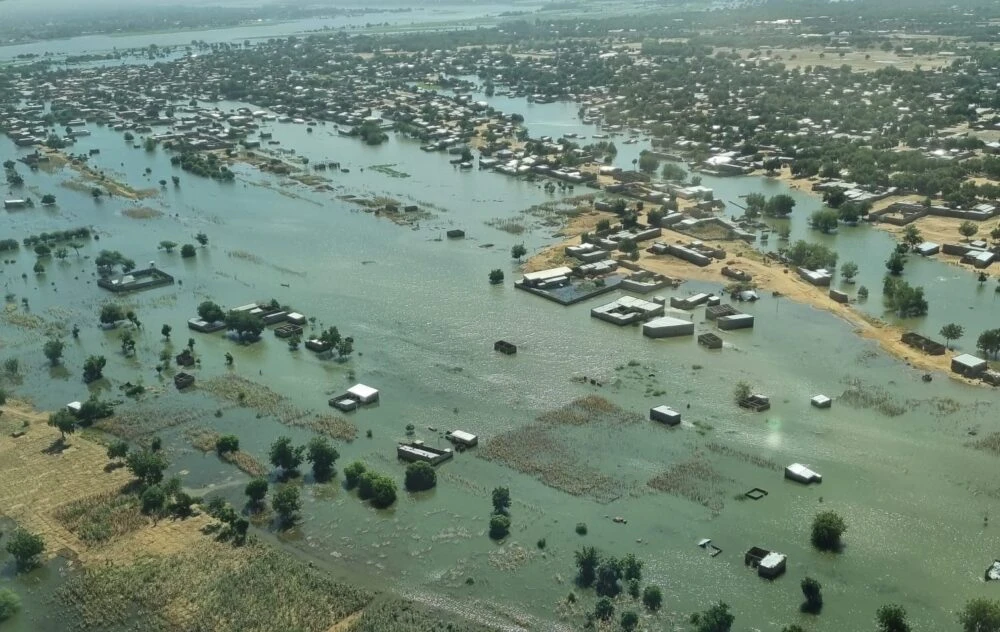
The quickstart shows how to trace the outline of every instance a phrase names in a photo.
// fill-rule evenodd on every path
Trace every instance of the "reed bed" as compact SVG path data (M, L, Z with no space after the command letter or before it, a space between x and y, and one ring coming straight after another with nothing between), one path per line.
M898 402L888 391L881 387L867 384L856 377L847 381L848 388L844 392L839 399L852 407L864 409L874 409L889 417L895 417L904 414L907 410L906 406Z
M489 440L477 451L477 455L487 460L501 463L535 478L546 485L576 496L584 496L603 503L611 502L627 492L630 484L612 477L589 465L594 462L592 455L607 451L606 441L596 433L581 443L573 445L574 439L567 437L565 426L612 430L621 426L642 422L642 417L618 407L606 399L596 396L586 396L557 409L543 413L533 422L503 433Z
M721 487L730 480L722 476L703 460L695 458L674 464L666 470L649 480L647 484L650 488L673 495L681 497L700 504L716 513L722 510L724 505L723 501L726 491Z
M358 428L354 423L342 416L327 414L319 414L310 418L301 417L289 421L289 425L306 428L334 439L350 442L357 438Z
M992 432L976 440L966 443L966 446L1000 456L1000 432Z
M761 468L776 471L782 471L783 468L777 463L770 459L715 442L709 442L705 446L709 451L739 460Z
M254 477L262 477L267 475L270 471L267 467L252 455L242 450L228 452L218 455L220 459L235 466L247 474ZM214 431L202 428L196 428L185 433L190 444L199 451L207 453L216 451L216 442L222 435Z

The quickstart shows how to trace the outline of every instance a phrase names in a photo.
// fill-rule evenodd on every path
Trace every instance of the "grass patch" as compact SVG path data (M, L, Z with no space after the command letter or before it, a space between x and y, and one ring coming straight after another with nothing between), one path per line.
M1000 432L992 432L977 440L966 443L966 446L991 453L1000 457Z
M348 627L349 632L438 632L444 630L451 632L493 632L495 628L489 628L476 623L449 616L445 613L418 604L387 597L377 600L365 608L363 613L352 626Z
M339 415L317 415L312 418L300 418L292 421L290 425L309 429L319 434L325 435L331 438L349 442L354 440L357 436L358 432L357 426L349 420Z
M754 455L735 448L714 442L709 442L705 447L712 452L736 459L764 469L775 471L782 471L783 468L773 460L758 455Z
M869 409L874 409L889 417L900 416L906 412L906 407L900 403L887 391L880 387L866 384L859 379L855 378L848 381L848 387L839 399L845 403L856 408Z
M116 490L107 492L72 502L55 510L53 515L64 527L89 545L97 545L106 543L124 535L131 533L149 524L149 520L141 511L138 498L131 494L123 494Z
M276 630L299 630L322 631L363 608L371 599L371 593L335 582L318 570L266 546L253 543L237 548L205 538L176 555L161 557L143 557L128 565L107 564L84 568L83 572L72 574L55 598L79 616L81 630L116 629L141 622L140 629L166 632L200 630L220 632L270 632Z
M369 170L394 178L409 178L411 174L395 169L397 163L395 163L372 165L368 167Z
M495 218L484 223L488 226L514 235L521 235L526 231L526 227L520 220L512 218Z

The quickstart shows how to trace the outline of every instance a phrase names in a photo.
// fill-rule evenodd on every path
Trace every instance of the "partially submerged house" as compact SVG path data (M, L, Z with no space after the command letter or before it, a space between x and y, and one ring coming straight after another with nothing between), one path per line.
M456 445L466 447L475 447L478 443L478 437L474 434L459 430L455 430L446 433L445 436L449 441Z
M968 378L974 378L979 377L988 369L988 364L986 360L977 357L970 354L962 354L951 359L951 367L952 371Z
M744 556L745 565L757 570L758 576L773 580L785 572L787 563L787 556L783 554L758 547L752 547Z
M452 458L455 455L451 449L440 449L425 445L423 441L417 440L408 443L400 443L397 447L397 458L409 462L414 462L421 461L436 465Z
M664 306L659 304L635 297L629 296L624 296L610 303L591 309L591 316L595 318L621 326L643 321L656 316L661 316L664 312Z
M642 325L642 332L644 336L652 338L663 338L693 335L695 327L692 321L680 319L668 316L661 316Z
M649 414L650 420L659 422L671 426L675 426L679 424L681 420L681 414L669 407L664 405L661 405L650 409Z
M822 483L822 475L812 470L803 464L793 463L785 468L784 473L785 478L807 485L814 482L818 483Z
M376 389L363 384L356 384L349 389L345 394L329 399L329 405L342 411L347 412L355 410L362 405L366 405L375 403L379 401L379 391Z
M832 404L832 399L827 396L819 394L811 398L810 402L813 407L824 409L826 408L830 408Z

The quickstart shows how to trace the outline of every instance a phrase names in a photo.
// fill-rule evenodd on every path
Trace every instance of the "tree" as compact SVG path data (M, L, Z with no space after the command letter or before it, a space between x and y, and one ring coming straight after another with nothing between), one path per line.
M142 512L146 514L159 514L165 506L167 501L167 493L158 485L154 484L147 487L142 493L140 499Z
M642 577L642 572L643 562L637 558L634 554L630 553L620 560L624 579L630 581L634 580L639 581Z
M371 504L377 508L386 508L392 505L396 501L397 495L397 487L395 482L387 476L376 475L371 485Z
M298 487L291 485L284 485L272 496L272 508L278 515L281 526L284 527L291 526L297 519L301 506L300 493Z
M983 354L996 356L1000 349L1000 328L987 330L981 333L977 340L977 348L983 351Z
M259 477L248 482L245 488L245 493L248 498L251 505L258 508L266 496L269 486L268 481L264 478Z
M264 324L260 317L247 311L231 311L225 317L225 323L228 330L235 331L240 341L249 340L256 340L260 335L264 328Z
M490 519L489 526L489 537L495 540L499 540L504 538L508 535L511 524L511 520L508 516L501 514L493 514Z
M967 220L961 223L958 230L961 235L966 238L966 241L970 241L973 236L978 232L978 225L974 222Z
M166 240L159 242L158 249L163 250L168 253L172 253L174 249L178 246L177 242Z
M41 260L35 262L33 269L34 274L43 274L45 271L45 267Z
M886 274L883 281L883 297L888 307L898 313L899 317L916 317L926 315L928 308L928 304L924 296L924 287L911 287L906 281Z
M942 327L939 333L946 341L946 348L951 340L959 340L964 334L964 328L960 325L953 323L949 323Z
M131 333L127 331L122 335L121 344L122 351L125 356L134 355L136 343Z
M58 247L54 252L54 254L60 261L65 260L68 256L68 249L65 247Z
M61 434L61 440L65 441L66 435L75 432L77 420L71 412L64 408L50 415L48 421L48 425L57 429Z
M23 529L17 529L12 535L6 546L7 552L14 556L18 572L19 571L29 570L37 565L39 556L45 551L45 544L42 538Z
M597 577L596 570L600 563L600 556L597 550L593 547L586 546L575 552L574 556L578 569L578 573L576 579L578 585L585 588L592 586Z
M661 590L658 586L652 585L648 585L644 590L642 594L642 601L648 611L655 612L661 608L663 599Z
M659 166L659 159L649 152L642 152L638 160L638 164L639 170L646 174L651 174L655 173Z
M223 435L216 440L215 447L217 454L222 455L228 453L238 452L240 448L240 445L238 437L234 435Z
M673 181L683 181L686 177L687 174L681 166L672 162L665 162L662 168L661 175L664 180Z
M746 195L745 202L745 218L752 220L757 218L763 214L767 201L765 196L760 193L751 193Z
M778 194L770 198L767 202L764 208L764 214L773 217L785 217L791 213L796 204L795 200L790 196L786 194Z
M494 285L501 284L504 280L504 272L500 269L494 269L490 271L488 276L490 283Z
M200 318L205 321L210 323L224 321L226 315L223 309L218 305L211 301L205 301L198 305L197 312Z
M124 459L128 453L128 444L124 441L118 440L108 446L107 451L107 456L109 460Z
M846 283L853 283L859 271L858 265L852 261L844 263L840 268L841 276Z
M527 254L527 250L523 243L514 245L511 249L511 257L519 261Z
M164 471L168 465L166 459L161 452L145 449L140 451L136 451L129 454L126 459L126 468L145 486L157 484L162 480Z
M964 632L1000 632L1000 602L983 598L977 598L969 600L958 616L959 621L963 628Z
M734 401L738 404L740 404L748 399L752 393L751 386L746 381L739 381L734 388Z
M47 244L42 243L35 246L33 250L38 257L41 258L47 257L51 255L51 249Z
M695 613L691 618L691 622L696 625L695 632L730 632L735 617L730 613L728 604L721 601L702 613Z
M903 272L905 264L905 257L899 251L894 251L886 262L885 265L891 274L895 275L899 275Z
M876 620L878 627L878 632L909 632L912 630L906 620L906 611L902 606L894 604L888 604L880 607L876 613Z
M595 587L595 591L598 596L602 596L614 598L618 596L622 590L621 580L622 576L622 566L620 561L613 557L604 557L597 568Z
M312 470L314 478L318 481L326 481L333 477L336 473L334 466L335 461L339 458L339 453L330 443L325 437L317 436L310 440L307 446L307 459L312 465Z
M825 209L814 212L809 219L812 227L824 233L830 233L838 227L839 223L839 214L834 209Z
M608 621L614 616L614 606L611 600L606 598L602 598L597 601L595 605L595 609L594 613L595 617L603 621Z
M198 232L195 237L196 241L202 246L206 246L209 242L208 236L202 232Z
M501 514L508 514L511 500L509 489L506 487L498 487L493 489L491 496L494 513Z
M56 197L51 194L44 194L41 198L41 203L47 206L52 205L56 203Z
M165 324L161 326L161 334L164 339L169 340L172 329L171 325Z
M43 349L44 354L52 366L58 365L63 353L64 343L59 339L55 338L51 338L44 344Z
M270 448L270 461L274 466L283 470L286 476L297 476L299 467L303 460L303 454L306 449L302 446L297 447L293 446L290 438L286 436L279 436L272 444Z
M344 468L345 485L348 489L352 489L358 485L361 477L367 470L366 466L362 462L357 461Z
M20 599L15 592L6 588L0 588L0 624L9 619L20 610L21 604Z
M843 519L833 511L824 511L817 514L814 519L811 532L811 542L816 548L826 551L839 551L842 547L841 538L847 527Z
M336 345L337 352L339 357L345 359L351 355L353 351L353 339L349 337L345 337L339 341Z
M436 487L436 472L432 466L425 462L416 462L407 466L405 473L404 485L407 490L412 492L428 490Z
M109 303L102 306L99 318L100 323L105 324L114 324L123 320L125 320L125 314L122 308L118 305L114 303Z
M625 632L631 632L638 626L639 618L636 612L632 611L627 611L622 613L620 621L621 627Z
M823 601L821 593L821 586L818 581L809 577L805 577L801 583L801 589L806 601L799 607L802 612L813 614L819 614L823 606Z
M908 246L912 251L917 246L924 241L922 234L916 226L911 223L904 228L902 235L902 242Z

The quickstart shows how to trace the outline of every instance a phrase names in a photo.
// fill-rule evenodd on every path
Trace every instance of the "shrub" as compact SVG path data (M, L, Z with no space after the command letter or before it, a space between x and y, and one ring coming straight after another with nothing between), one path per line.
M821 593L821 586L818 581L809 577L805 577L801 583L801 589L805 598L805 602L801 605L800 610L807 613L814 614L819 614L823 606L823 599Z
M416 462L407 466L405 474L405 488L409 491L421 491L430 489L436 486L436 473L433 467L429 464L425 462Z
M301 507L300 493L298 487L291 485L285 485L276 492L272 498L272 509L278 514L279 520L282 526L288 526L292 524L296 521L298 512Z
M594 610L595 617L603 621L608 621L613 617L614 611L613 603L608 598L602 598L597 601L595 605L595 612Z
M579 535L587 535L588 531L587 525L581 522L576 524L575 528L575 532Z
M811 541L814 546L820 550L833 551L838 551L842 546L841 537L847 528L845 523L839 515L832 511L824 511L816 515L812 524Z
M18 570L26 570L32 568L38 564L38 558L45 549L45 545L43 539L39 536L31 533L22 529L18 529L13 534L7 544L6 549L10 554L14 556L16 564Z
M6 621L19 611L21 605L20 600L16 593L6 588L0 588L0 622Z
M495 540L499 540L504 538L508 535L511 524L510 518L508 516L501 514L492 514L489 525L489 537Z
M352 489L358 486L361 477L366 471L366 467L361 461L357 461L347 466L344 470L345 482L347 489Z
M151 485L144 490L141 496L141 505L143 513L150 514L159 513L164 507L166 503L166 494L159 485Z
M658 611L662 605L663 598L661 589L657 586L653 585L649 585L644 590L642 594L642 599L643 603L648 610L652 612Z
M638 626L639 618L636 612L632 611L627 611L622 613L620 622L622 630L626 632L630 632Z
M251 504L258 505L262 502L266 495L269 487L268 481L263 478L256 478L247 483L245 489L245 493L248 497Z
M226 453L239 452L239 439L234 435L223 435L216 440L215 448L218 454L221 455Z
M191 244L184 244L181 248L180 253L183 258L191 258L196 256L196 251L195 247Z

